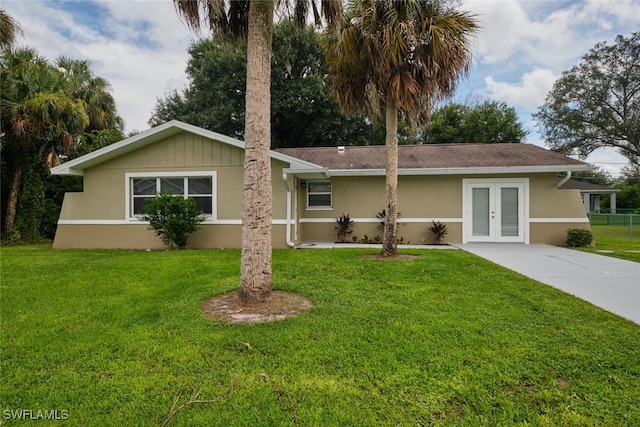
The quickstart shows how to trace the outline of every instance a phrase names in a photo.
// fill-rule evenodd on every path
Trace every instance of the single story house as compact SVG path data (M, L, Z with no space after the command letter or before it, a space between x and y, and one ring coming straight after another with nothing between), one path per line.
M570 179L564 183L558 188L565 189L575 189L580 191L581 196L586 213L600 213L601 209L601 196L606 195L610 196L609 204L610 206L609 211L612 213L616 213L616 193L620 191L620 190L598 184L572 179Z
M83 176L83 191L65 195L54 243L54 248L109 248L152 249L163 247L161 242L139 217L146 199L166 190L193 198L208 218L191 237L187 246L194 248L232 248L241 246L244 142L178 121L171 121L53 168L52 174ZM506 242L564 244L567 228L589 228L579 190L562 190L556 178L559 172L568 180L572 172L589 170L591 165L530 144L440 144L399 146L398 206L400 213L399 237L411 244L431 243L428 227L435 221L445 222L449 231L445 242ZM385 208L385 146L349 146L280 149L271 152L273 197L273 248L285 248L311 242L332 242L336 241L335 218L348 213L355 222L353 235L373 237L381 233L376 215Z

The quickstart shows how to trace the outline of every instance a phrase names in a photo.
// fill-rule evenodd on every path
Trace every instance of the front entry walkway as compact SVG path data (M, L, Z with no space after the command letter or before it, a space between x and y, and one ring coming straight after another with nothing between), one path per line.
M547 245L534 244L529 245L510 243L470 243L454 245L457 247L524 275L580 298L608 311L640 324L640 263L632 262L590 253Z

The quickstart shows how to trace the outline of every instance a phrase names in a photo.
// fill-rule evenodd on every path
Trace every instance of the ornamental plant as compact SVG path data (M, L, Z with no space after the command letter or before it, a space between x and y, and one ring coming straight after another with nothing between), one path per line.
M195 200L191 198L186 198L168 193L162 193L147 201L144 208L144 214L140 219L149 222L149 229L154 231L157 236L161 239L164 245L170 249L184 249L187 243L188 235L198 230L199 224L206 219L202 211L197 209Z
M351 220L349 214L343 214L336 219L337 226L335 228L337 231L337 237L339 242L344 243L346 240L347 235L351 234L354 221Z
M445 236L448 232L447 225L439 221L432 221L432 225L429 227L429 231L433 234L433 244L438 245L442 244Z
M565 245L568 247L589 247L593 245L593 236L590 230L581 228L572 228L567 230L567 239Z

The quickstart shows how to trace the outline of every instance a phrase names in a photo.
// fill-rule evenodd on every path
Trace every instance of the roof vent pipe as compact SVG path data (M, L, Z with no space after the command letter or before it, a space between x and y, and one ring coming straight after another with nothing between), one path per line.
M337 149L338 153L341 154L345 152L345 146L338 146Z

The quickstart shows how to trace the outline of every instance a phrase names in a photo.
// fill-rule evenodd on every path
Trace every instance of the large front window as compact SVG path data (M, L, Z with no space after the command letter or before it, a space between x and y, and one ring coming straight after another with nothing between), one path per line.
M180 176L175 174L152 176L150 173L143 176L130 176L130 217L141 215L144 213L144 208L148 200L154 197L158 194L167 193L186 198L193 198L196 202L197 209L201 210L205 215L213 216L214 212L215 194L215 175L210 173L203 174L199 173L195 175L188 175Z

